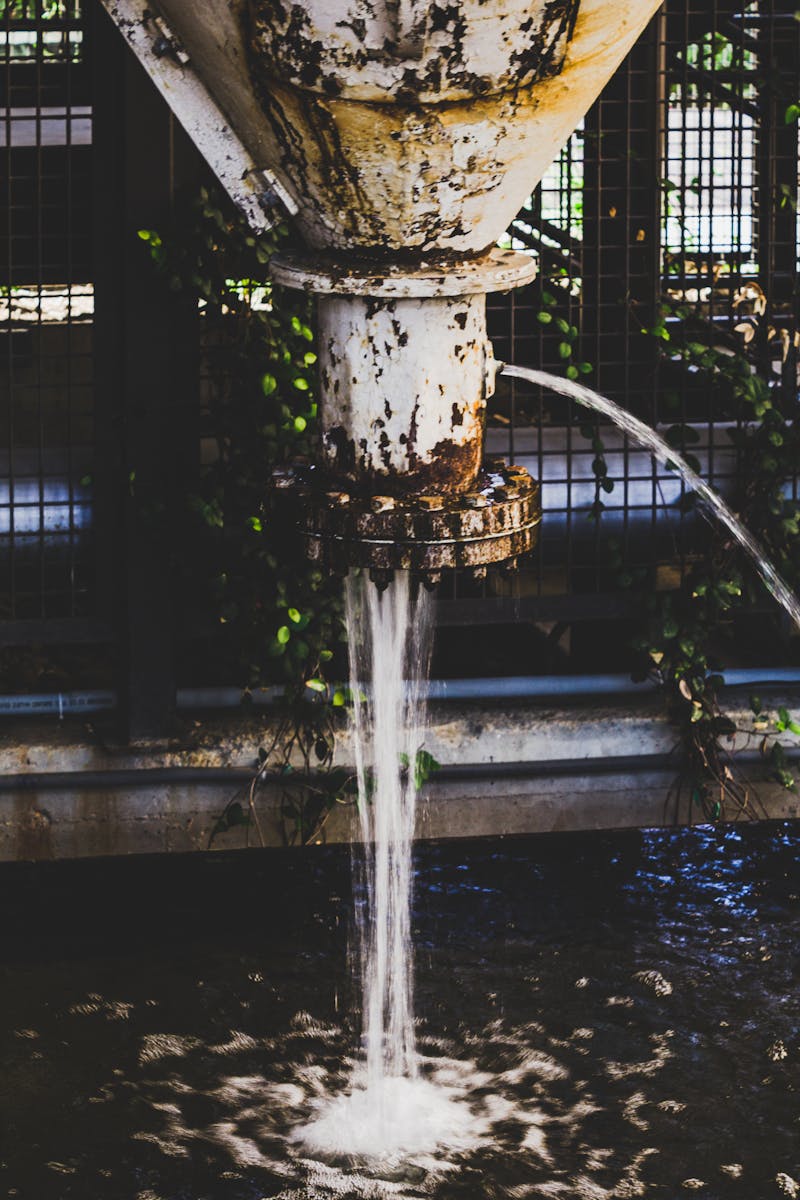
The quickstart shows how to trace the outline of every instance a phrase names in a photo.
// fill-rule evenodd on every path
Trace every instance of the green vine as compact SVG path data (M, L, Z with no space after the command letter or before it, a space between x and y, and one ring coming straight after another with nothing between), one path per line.
M255 801L263 784L279 782L287 842L314 838L335 803L346 800L348 782L333 767L335 712L346 701L343 692L330 686L325 675L344 636L340 586L309 563L297 525L270 501L268 483L273 467L312 455L317 429L315 354L311 301L303 294L272 285L267 269L272 254L291 237L283 225L257 237L220 193L205 187L169 230L139 230L155 265L172 289L197 295L204 353L209 380L206 442L214 447L202 470L197 492L189 498L182 568L192 589L211 599L224 661L237 663L245 704L254 689L282 684L274 735L259 751L252 784L230 802L216 824L211 839L235 824L248 823L263 842Z
M720 629L729 623L736 610L759 603L762 585L740 563L740 550L721 529L714 530L704 559L691 565L678 588L664 594L649 590L640 597L647 618L633 645L643 660L639 676L654 675L663 686L669 711L680 732L685 762L674 794L677 815L683 794L690 796L690 811L714 820L754 812L753 790L734 770L731 748L734 734L757 734L770 777L792 791L797 786L783 744L773 735L800 730L784 708L770 718L758 697L750 698L755 720L751 729L741 730L721 711L720 692L723 682L713 648ZM710 396L714 412L733 421L729 433L738 455L740 486L732 504L745 526L758 538L770 559L791 585L800 585L800 509L790 494L800 460L800 427L796 397L758 372L747 347L766 339L780 341L784 358L793 351L794 341L785 330L761 329L767 302L757 285L747 284L733 299L734 309L750 308L727 338L698 311L687 305L664 302L656 327L645 332L658 339L663 358L689 382ZM699 436L689 423L678 421L666 431L666 439L698 471L701 466L690 449ZM627 571L620 581L636 588L643 580ZM683 511L693 508L696 497L687 494L680 503ZM614 563L624 571L618 547ZM665 398L677 407L677 394Z
M294 517L269 500L267 482L274 467L313 455L318 430L312 306L307 296L272 285L267 269L272 254L291 237L285 226L256 237L221 195L205 187L169 231L139 230L154 263L172 289L197 295L211 377L208 418L215 449L203 470L198 492L189 498L183 565L192 586L211 596L228 660L238 662L245 704L255 689L279 682L284 690L275 705L268 739L258 750L252 780L231 798L212 829L209 844L238 825L266 844L258 809L258 798L277 789L284 839L289 845L321 841L327 820L337 805L353 806L358 790L353 772L333 763L339 709L362 700L327 679L338 645L345 641L340 582L322 574L309 562ZM412 768L419 788L439 766L428 752L419 749Z

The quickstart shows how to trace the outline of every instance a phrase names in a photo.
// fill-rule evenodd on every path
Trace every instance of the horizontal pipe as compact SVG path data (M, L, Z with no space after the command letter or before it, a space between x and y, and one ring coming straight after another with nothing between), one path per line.
M55 791L110 790L159 786L206 785L221 784L237 790L250 784L256 772L256 765L252 769L224 767L193 767L121 768L92 771L66 771L18 773L0 776L0 793ZM551 760L536 762L508 762L449 765L437 769L431 779L432 786L479 780L494 782L504 780L623 774L640 771L678 771L678 761L674 754L657 753L652 755L631 755ZM756 749L737 752L737 764L749 766L762 760L762 755ZM325 772L296 773L292 777L294 784L325 779ZM279 785L286 782L285 776L277 773L264 775L264 785ZM799 754L790 750L786 752L789 760L794 761Z
M628 675L592 675L511 676L428 681L427 699L442 702L467 701L499 701L511 699L545 700L567 698L637 695L658 690L658 684L651 680L633 682ZM0 716L80 715L114 711L119 703L115 691L96 691L0 695ZM243 692L236 687L180 688L177 694L177 710L229 710L243 707ZM800 686L800 668L748 668L720 671L726 688L788 686ZM256 708L268 707L282 697L283 688L269 687L249 693L249 702Z

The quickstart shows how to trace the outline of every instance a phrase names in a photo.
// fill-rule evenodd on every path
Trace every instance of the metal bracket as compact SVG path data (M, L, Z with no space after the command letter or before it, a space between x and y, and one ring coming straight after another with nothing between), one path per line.
M149 20L157 31L158 35L152 45L153 52L159 59L170 53L183 67L189 64L189 56L184 49L180 41L172 31L162 17L152 14Z
M194 71L187 53L162 16L154 11L149 0L101 0L104 7L164 99L223 187L257 234L275 227L287 214L294 215L299 209L291 192L268 167L256 164L201 79Z

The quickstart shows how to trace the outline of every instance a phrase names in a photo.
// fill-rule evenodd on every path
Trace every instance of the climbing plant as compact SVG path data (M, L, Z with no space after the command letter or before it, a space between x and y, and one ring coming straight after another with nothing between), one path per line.
M645 621L633 644L640 657L639 676L652 675L663 685L668 708L681 733L685 759L674 794L677 806L686 795L691 809L712 819L753 812L753 789L734 771L730 739L744 732L757 735L772 778L793 790L796 782L780 740L770 734L800 733L800 727L783 707L771 717L757 695L751 698L754 721L742 732L722 711L719 694L723 681L713 647L720 631L743 607L763 608L763 585L741 559L741 551L724 530L714 526L705 554L687 568L678 587L664 593L654 589L652 576L642 568L633 570L624 562L620 545L611 540L609 557L622 585L637 590ZM748 346L778 340L784 362L797 351L797 338L785 329L762 326L768 304L758 286L749 283L733 296L733 311L747 309L727 335L696 306L664 302L654 327L642 332L658 339L661 355L672 372L706 393L719 420L730 419L729 433L738 455L738 493L732 498L734 509L790 585L800 587L800 508L791 495L800 459L800 427L796 389L782 388L779 377L760 373ZM702 467L692 451L698 436L691 424L677 419L664 436L697 472ZM696 506L693 493L679 501L684 512ZM678 408L677 393L665 399Z
M281 290L270 282L266 266L277 247L290 236L284 225L257 237L219 195L204 187L186 215L169 231L140 230L139 235L172 289L195 291L199 301L206 361L206 443L214 446L202 468L198 492L189 498L195 531L202 529L203 555L187 554L186 562L195 578L214 593L218 621L238 661L244 687L256 687L278 681L319 694L325 691L323 671L341 634L339 588L306 560L298 531L270 503L269 479L274 466L311 455L316 428L315 355L310 300L302 293Z
M667 236L681 250L665 254L666 292L660 308L640 334L655 340L660 361L658 410L673 415L664 437L701 474L695 452L699 435L686 416L685 400L702 397L703 410L727 425L737 458L736 485L729 502L791 587L800 587L800 510L795 500L800 447L797 368L799 340L793 321L770 315L770 301L754 278L733 285L733 267L721 253L702 261L684 201L692 197L691 211L714 203L713 193L705 199L701 177L662 180L662 214ZM714 819L753 810L754 792L736 772L730 750L747 735L757 738L772 777L789 789L796 783L779 735L800 734L800 726L784 708L769 714L759 696L750 697L754 718L739 730L721 709L720 631L733 630L747 612L766 625L780 619L765 603L764 588L724 529L711 527L703 553L673 565L681 572L677 586L660 591L655 570L627 560L623 544L609 537L605 550L618 584L636 593L635 610L644 614L635 642L639 676L652 675L663 685L667 706L680 731L684 763L674 795L677 806L686 797L693 811ZM716 71L732 85L725 98L713 93L714 103L724 110L753 88L774 108L777 121L791 127L800 117L795 81L760 57L755 39L733 40L717 29L679 53L686 65L670 85L670 102L687 106L704 104ZM598 428L587 423L581 430L594 443L594 476L605 491L614 490ZM774 182L772 201L777 211L796 206L796 176ZM686 513L696 505L694 495L683 495L677 506ZM687 288L683 280L702 274L707 287ZM598 491L592 517L602 515L602 500ZM634 305L628 302L632 325L641 325ZM731 320L718 319L723 303ZM686 255L692 246L696 262ZM796 170L787 156L788 172Z
M245 705L256 688L279 683L268 740L258 748L252 778L228 803L212 828L210 841L238 824L264 844L258 801L263 789L278 789L284 838L294 845L318 840L335 805L353 805L358 791L353 772L333 764L338 710L362 700L327 679L338 645L345 641L340 581L322 573L308 559L293 513L283 511L268 485L273 467L311 457L318 431L313 316L310 298L272 285L267 269L272 254L292 238L284 225L257 237L220 193L205 187L170 229L138 231L155 265L172 289L196 294L204 330L208 435L215 448L202 469L197 492L188 499L183 567L190 582L211 597L228 661L238 663ZM419 787L438 765L428 752L419 750L413 767Z
M196 492L188 498L181 570L192 589L211 599L226 662L237 664L245 704L256 688L280 684L276 730L266 746L260 748L252 782L244 797L235 797L217 822L214 834L247 821L261 838L255 801L261 786L279 780L288 841L304 840L315 832L329 807L344 797L347 781L332 769L336 709L345 705L345 693L330 686L325 674L343 637L340 585L308 563L297 525L270 500L269 479L274 467L311 454L316 432L315 353L311 301L302 293L282 290L270 282L267 267L272 254L291 237L285 225L256 236L220 193L205 187L169 228L139 230L155 265L172 289L197 295L205 376L206 453Z

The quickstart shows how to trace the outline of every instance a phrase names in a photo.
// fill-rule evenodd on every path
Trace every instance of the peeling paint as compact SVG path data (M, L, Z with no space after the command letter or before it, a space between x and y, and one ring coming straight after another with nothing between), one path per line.
M485 321L485 297L382 299L321 295L318 306L323 464L332 480L401 491L466 490L476 475L481 461L486 400L493 390L494 374Z
M304 0L303 4L284 5L280 0L249 0L249 13L255 70L299 88L345 99L376 103L391 95L398 102L412 104L471 99L524 86L560 70L580 0L436 0L402 5L351 0L333 4L328 0Z
M297 225L311 246L470 254L490 246L512 218L659 5L657 0L496 0L403 0L302 0L158 0L156 5L187 53L190 65L258 169L274 172L283 193L299 206ZM218 121L205 120L202 97L177 113L211 164L225 162ZM128 39L132 38L129 8L143 0L103 0ZM232 167L221 180L237 200L246 191ZM135 37L133 48L139 57L150 57L150 40ZM248 200L252 221L263 223L254 195ZM163 64L177 79L182 69Z

